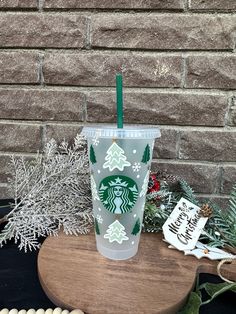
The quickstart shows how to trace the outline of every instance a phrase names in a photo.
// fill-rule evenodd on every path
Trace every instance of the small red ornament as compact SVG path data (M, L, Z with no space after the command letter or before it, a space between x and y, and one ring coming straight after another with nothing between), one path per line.
M146 193L150 193L157 192L160 190L160 183L157 179L156 175L155 174L151 174L149 180L148 188L148 192Z

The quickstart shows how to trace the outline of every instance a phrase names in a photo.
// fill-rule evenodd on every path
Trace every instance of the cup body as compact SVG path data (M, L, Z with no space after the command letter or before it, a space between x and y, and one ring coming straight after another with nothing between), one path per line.
M87 138L91 177L91 188L92 192L94 221L97 247L98 251L104 256L111 259L120 260L127 259L133 256L137 253L142 225L143 215L151 162L155 137L160 137L160 132L158 128L125 127L124 129L118 129L115 127L84 127L82 132Z

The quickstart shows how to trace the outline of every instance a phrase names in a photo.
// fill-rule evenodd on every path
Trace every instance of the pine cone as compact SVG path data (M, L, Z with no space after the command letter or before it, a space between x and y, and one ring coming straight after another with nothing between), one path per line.
M210 217L212 215L213 211L213 210L208 204L204 204L201 208L200 213L203 217Z

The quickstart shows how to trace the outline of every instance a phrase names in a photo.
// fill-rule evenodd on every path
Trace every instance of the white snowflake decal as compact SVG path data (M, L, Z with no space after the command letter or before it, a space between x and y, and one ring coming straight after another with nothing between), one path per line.
M134 172L139 172L141 168L141 166L139 162L135 162L132 167Z
M96 218L97 218L98 223L102 224L103 222L103 217L102 219L101 215L98 214Z
M96 138L93 138L92 141L93 145L97 146L99 144L99 140L96 136Z

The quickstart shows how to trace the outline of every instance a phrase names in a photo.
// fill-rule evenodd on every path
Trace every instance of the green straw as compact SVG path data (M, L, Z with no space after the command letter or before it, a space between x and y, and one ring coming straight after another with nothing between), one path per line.
M116 77L116 87L117 105L117 127L119 128L123 128L123 87L122 80L123 82L122 76L121 74L117 74Z

